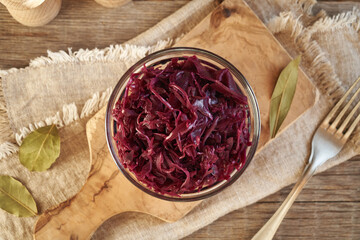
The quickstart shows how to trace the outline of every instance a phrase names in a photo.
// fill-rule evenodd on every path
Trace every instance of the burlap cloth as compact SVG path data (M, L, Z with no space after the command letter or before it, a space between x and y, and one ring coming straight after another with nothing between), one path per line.
M2 93L0 103L0 173L16 177L31 191L41 212L75 195L84 183L89 167L89 154L85 132L86 121L101 107L105 105L111 90L126 68L150 52L170 46L174 40L191 29L219 3L211 0L195 0L144 33L127 43L132 45L116 45L105 49L85 50L52 53L31 61L29 67L22 69L12 69L0 72L2 80ZM257 201L296 181L309 154L311 137L317 125L331 107L333 103L360 74L360 41L359 37L360 15L358 9L332 18L321 12L314 16L310 13L315 1L276 0L256 1L247 0L248 4L266 24L270 30L293 56L303 54L303 60L301 66L318 88L320 94L314 107L308 111L289 128L259 152L243 176L231 187L220 194L204 201L184 218L175 223L166 223L144 214L127 213L116 216L104 223L94 234L93 239L177 239L185 236L210 223L229 212ZM29 131L49 123L57 123L61 128L60 132L62 140L60 159L46 172L34 173L30 172L19 163L17 152L18 146ZM0 239L31 239L36 218L18 218L0 210ZM322 167L321 171L347 160L359 153L359 129L340 154Z

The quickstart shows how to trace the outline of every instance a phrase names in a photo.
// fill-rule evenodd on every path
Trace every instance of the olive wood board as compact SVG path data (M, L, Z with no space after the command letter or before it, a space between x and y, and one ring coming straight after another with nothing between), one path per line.
M88 122L86 128L90 151L91 169L87 181L81 191L73 198L42 214L35 225L34 234L34 239L89 239L94 231L105 221L113 216L126 211L133 211L146 213L169 222L175 221L184 216L196 206L199 202L178 203L161 200L144 193L127 180L120 172L113 160L107 147L105 135L105 107ZM229 0L222 3L196 27L175 45L202 48L214 52L228 60L241 71L252 86L259 103L262 124L261 137L258 150L269 141L269 105L272 92L278 76L281 71L292 59L247 5L241 0ZM289 113L281 129L286 128L315 103L316 89L303 72L299 70L299 76L297 90Z

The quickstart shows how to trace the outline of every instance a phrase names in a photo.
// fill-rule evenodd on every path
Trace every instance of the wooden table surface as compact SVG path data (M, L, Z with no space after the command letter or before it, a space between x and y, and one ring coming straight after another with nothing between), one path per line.
M91 0L63 0L62 8L58 17L48 25L37 28L29 28L21 25L11 18L4 6L0 5L0 69L6 69L12 67L25 67L30 59L46 54L46 50L57 51L71 47L75 50L82 48L102 48L111 44L120 43L130 39L152 26L165 17L169 15L188 2L190 0L135 0L132 8L108 9L101 7ZM298 198L287 215L274 239L360 239L360 158L357 157L312 178ZM190 235L185 239L250 239L272 215L280 205L292 188L287 187L255 204L233 212L221 218L210 225ZM314 12L324 9L333 15L345 10L352 10L353 6L360 7L360 1L321 1L313 8Z

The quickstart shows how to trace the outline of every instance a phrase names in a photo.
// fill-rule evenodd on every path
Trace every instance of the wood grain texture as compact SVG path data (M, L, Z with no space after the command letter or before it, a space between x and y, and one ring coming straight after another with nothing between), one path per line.
M105 136L105 116L106 106L87 123L86 130L90 151L90 155L91 169L86 183L79 193L73 198L59 205L59 207L49 210L42 214L35 225L34 234L34 238L38 240L57 239L89 239L93 233L104 221L117 214L128 211L140 212L149 214L169 222L176 221L185 215L200 202L178 203L158 199L147 194L137 188L120 173L111 156L108 149Z
M313 13L315 14L321 10L325 10L329 16L333 16L338 14L340 12L352 11L354 7L360 9L360 0L356 0L358 1L320 1L317 3L315 5L312 10Z
M188 0L133 0L134 7L130 8L125 6L119 9L107 9L97 4L92 0L73 1L69 0L63 0L62 8L56 19L46 26L39 28L29 28L21 25L12 18L4 6L0 4L0 69L26 66L29 60L45 54L47 49L54 51L62 50L72 46L74 50L81 48L105 47L110 44L124 42L150 27L185 4ZM360 239L360 187L358 178L360 171L360 156L352 160L348 161L312 178L300 195L280 227L275 239L307 239L340 239ZM276 210L292 188L288 187L279 192L264 199L260 202L233 212L227 215L210 225L190 235L187 239L250 239ZM346 10L351 10L353 5L359 5L359 0L355 1L344 1L350 3L343 6L343 1L320 1L316 4L333 15Z
M144 1L133 1L119 8L109 9L98 4L93 0L83 0L79 1L67 0L63 0L61 9L59 14L53 21L46 25L41 27L31 28L21 25L12 18L5 7L0 4L0 69L7 69L13 67L26 67L31 59L48 54L47 50L54 51L65 50L70 46L74 52L81 48L104 48L112 44L122 43L138 35L154 25L187 3L190 0Z
M103 6L110 8L116 8L121 6L130 2L132 0L95 0L95 1Z
M0 0L0 2L8 8L16 9L19 10L23 10L28 9L35 8L42 4L45 0Z

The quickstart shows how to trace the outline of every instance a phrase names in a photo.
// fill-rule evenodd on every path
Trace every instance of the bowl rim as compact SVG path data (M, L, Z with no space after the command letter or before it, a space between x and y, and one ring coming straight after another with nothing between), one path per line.
M241 72L232 64L230 62L214 53L200 48L184 47L173 47L154 52L141 59L131 66L122 76L115 86L111 94L106 108L105 125L105 132L108 149L115 163L124 176L135 186L142 191L154 197L164 200L178 202L189 202L201 200L215 195L236 182L246 169L254 157L258 144L260 138L261 126L260 111L256 97L253 90L248 82ZM202 193L204 194L187 197L180 197L165 195L156 192L137 182L127 171L123 166L117 156L117 148L112 144L113 136L110 130L110 124L113 124L112 120L112 110L118 99L116 99L121 88L125 89L127 81L133 71L146 63L150 60L163 56L167 53L178 53L181 55L191 54L195 55L198 54L207 57L221 65L226 66L234 77L238 79L243 86L247 91L246 95L249 100L249 107L253 107L253 118L254 126L249 126L254 129L252 144L249 151L246 156L246 160L244 165L240 170L236 171L230 179L221 181L222 182L227 181L220 186L214 189L209 188L209 192ZM201 191L198 192L190 194L196 194L201 193Z

